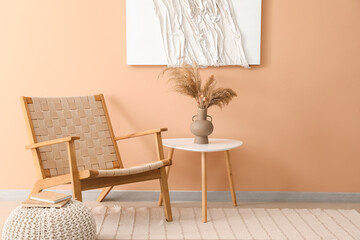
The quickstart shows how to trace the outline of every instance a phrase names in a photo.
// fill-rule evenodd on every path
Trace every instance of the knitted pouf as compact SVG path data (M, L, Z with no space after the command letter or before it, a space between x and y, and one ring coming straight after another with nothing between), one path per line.
M96 238L96 228L95 221L89 209L80 202L70 200L67 204L60 208L25 208L20 206L13 210L9 217L7 219L4 225L2 235L3 240L37 240L41 239L64 240L92 240Z

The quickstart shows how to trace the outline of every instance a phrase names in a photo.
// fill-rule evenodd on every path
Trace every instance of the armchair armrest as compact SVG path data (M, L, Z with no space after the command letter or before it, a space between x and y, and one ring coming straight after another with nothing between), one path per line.
M169 129L165 128L158 128L160 129L155 129L139 132L126 135L117 137L114 138L115 141L131 138L136 137L148 135L153 134L160 133L164 131L166 131Z
M32 149L46 146L51 145L67 142L80 139L80 137L78 136L70 136L68 137L67 137L56 139L45 141L37 143L31 144L25 147L25 149Z
M161 132L169 130L166 128L158 128L160 129L155 129L139 132L126 135L118 137L114 137L114 139L115 141L132 138L135 137L143 136L153 134L155 134L155 140L157 152L158 160L159 161L165 160L164 155L162 143ZM168 164L171 165L171 159Z
M78 136L69 136L63 138L55 139L32 144L28 146L26 146L26 149L30 149L34 151L34 149L41 147L62 143L66 143L67 147L70 172L70 177L72 185L73 195L74 199L81 201L82 200L81 191L81 186L79 173L77 165L75 148L75 144L74 140L77 140L81 138Z

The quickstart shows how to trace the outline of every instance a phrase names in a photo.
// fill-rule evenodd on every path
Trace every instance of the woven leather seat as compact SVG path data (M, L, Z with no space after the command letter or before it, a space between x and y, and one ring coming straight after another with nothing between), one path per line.
M119 176L123 176L140 173L145 172L163 167L169 165L169 160L161 160L163 161L159 161L132 167L126 168L107 170L91 170L92 174L90 175L93 175L97 177L104 177Z
M22 97L23 107L31 145L26 148L31 149L36 167L38 179L31 194L36 193L46 188L62 184L72 183L73 197L78 200L82 200L81 191L105 187L97 200L101 202L115 185L148 180L159 179L164 202L165 211L167 220L172 220L165 167L171 165L171 159L164 159L161 134L166 128L155 129L115 138L103 95L88 96L39 98L35 97ZM145 135L155 134L158 161L128 168L124 168L116 141Z

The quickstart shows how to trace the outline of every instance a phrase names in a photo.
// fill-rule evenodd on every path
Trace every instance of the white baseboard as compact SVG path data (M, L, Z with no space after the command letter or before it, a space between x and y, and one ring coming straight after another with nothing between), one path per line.
M332 203L330 202L349 203L360 203L360 193L328 192L285 192L263 191L238 191L236 194L238 202L325 202ZM112 190L106 198L107 201L157 201L159 195L159 191L145 191L123 190ZM201 201L201 191L171 191L170 194L171 201ZM30 192L30 190L0 190L0 201L20 201L26 199ZM230 192L224 191L208 191L208 201L219 202L231 202L231 197ZM83 199L86 201L95 201L100 193L100 190L83 191ZM64 193L71 194L71 190L55 190Z

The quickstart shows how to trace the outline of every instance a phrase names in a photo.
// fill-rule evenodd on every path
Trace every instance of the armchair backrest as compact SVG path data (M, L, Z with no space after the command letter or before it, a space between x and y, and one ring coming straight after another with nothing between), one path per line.
M108 114L103 95L90 95L92 96L37 98L39 97L23 97L23 102L26 122L31 143L35 143L55 139L71 136L79 136L80 140L75 140L77 166L79 171L84 170L110 169L123 167L117 145L114 139L114 134ZM32 153L38 162L42 178L56 176L69 173L69 166L67 149L65 143L53 145L39 148Z

